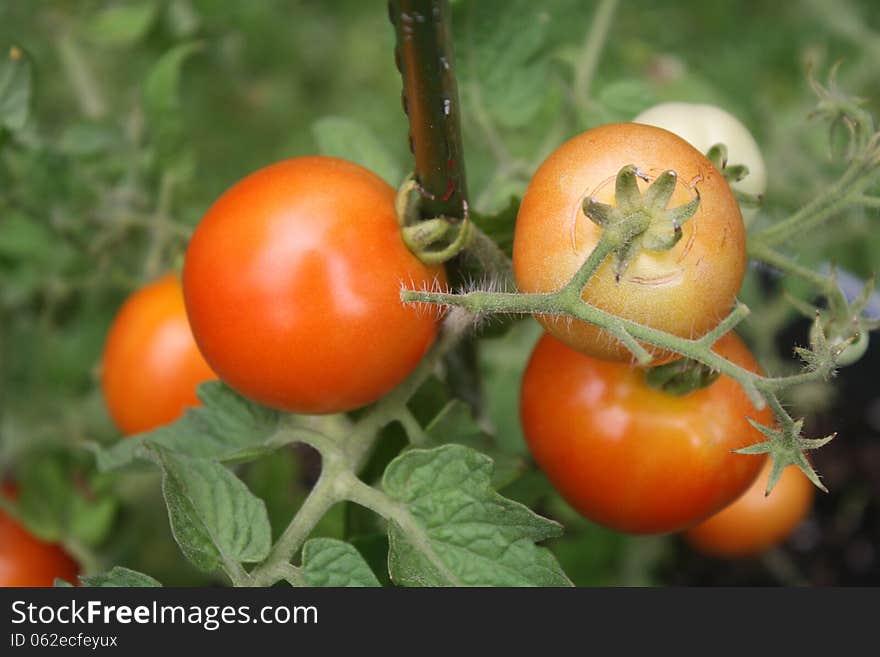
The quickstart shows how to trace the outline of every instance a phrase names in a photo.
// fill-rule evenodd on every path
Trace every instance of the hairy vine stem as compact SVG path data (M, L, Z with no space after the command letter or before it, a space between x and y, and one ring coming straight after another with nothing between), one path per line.
M302 578L290 578L291 562L321 518L337 503L351 501L364 505L365 500L370 500L369 507L388 519L400 514L396 503L378 489L368 485L357 477L379 436L382 428L395 421L401 423L413 444L418 444L425 434L414 420L406 403L434 371L444 355L458 343L472 323L472 318L462 311L454 311L445 319L441 334L429 352L410 376L355 423L350 425L332 416L315 427L304 427L297 424L301 419L291 416L292 426L284 426L272 442L278 444L298 442L310 445L322 455L321 474L300 508L272 548L268 557L248 574L230 578L236 586L268 586L282 579L302 585Z
M738 302L727 317L713 330L699 338L684 338L616 316L583 300L583 290L600 264L620 246L618 235L630 232L624 224L615 231L604 230L600 240L568 283L556 292L539 294L481 291L459 293L404 290L400 298L407 303L425 303L464 308L478 316L498 313L566 316L593 324L613 335L625 345L641 365L650 364L652 357L644 344L671 351L696 361L735 380L758 409L768 405L776 417L780 430L758 426L769 440L753 449L753 453L768 452L774 457L774 472L768 486L773 487L784 465L797 464L818 487L825 489L802 452L826 443L830 438L807 440L800 436L802 423L793 419L784 408L778 395L785 388L830 377L836 369L838 359L855 337L836 345L827 343L824 334L813 336L812 351L803 349L798 352L808 365L802 372L785 376L767 376L751 372L715 353L712 347L718 339L738 325L749 313L747 306ZM845 309L849 307L833 276L822 275L795 262L771 247L792 233L814 227L845 206L860 200L858 196L875 164L869 147L867 157L858 157L821 200L812 202L779 224L753 236L749 243L749 256L810 282L837 307ZM822 331L817 313L816 323Z

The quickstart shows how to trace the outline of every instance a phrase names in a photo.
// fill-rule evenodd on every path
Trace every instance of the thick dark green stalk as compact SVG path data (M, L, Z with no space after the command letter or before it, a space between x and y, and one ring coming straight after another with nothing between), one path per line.
M395 28L397 39L395 58L403 80L403 106L410 123L410 146L415 158L415 175L427 195L421 206L424 218L443 216L462 219L466 210L467 196L459 115L458 91L454 70L449 8L447 0L392 0L389 4L391 20Z

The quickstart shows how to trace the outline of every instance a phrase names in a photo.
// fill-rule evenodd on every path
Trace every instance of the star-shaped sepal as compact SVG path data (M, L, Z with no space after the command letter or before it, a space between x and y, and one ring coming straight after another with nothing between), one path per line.
M734 451L738 454L769 454L772 460L772 464L765 495L769 495L781 476L784 469L790 465L798 467L816 487L826 493L827 489L805 455L806 451L817 449L827 444L836 437L836 433L817 439L802 438L803 419L786 421L780 428L769 427L747 418L748 422L765 436L768 440Z
M650 181L649 177L633 165L627 165L618 172L615 185L615 201L613 205L600 202L594 197L585 198L583 209L587 217L603 229L603 237L613 243L615 277L618 281L643 249L658 252L671 250L682 237L682 225L696 213L700 202L699 192L695 190L694 198L687 203L671 208L667 207L678 182L676 171L669 170L662 173L643 192L639 189L638 180Z

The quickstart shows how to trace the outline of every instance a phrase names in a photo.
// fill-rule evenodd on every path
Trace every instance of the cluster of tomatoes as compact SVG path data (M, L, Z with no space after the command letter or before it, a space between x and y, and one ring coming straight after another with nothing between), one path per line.
M171 273L134 293L121 308L110 330L103 355L101 383L111 417L126 436L168 424L197 402L196 385L217 377L250 399L276 409L307 414L347 412L375 402L409 376L437 336L440 315L401 304L400 286L422 289L446 286L444 267L424 265L403 243L395 207L395 190L373 173L353 163L330 157L299 157L267 166L233 185L208 210L189 243L181 278ZM771 497L765 500L758 475L767 459L730 453L761 438L745 417L766 424L773 422L769 411L755 409L736 383L726 377L680 398L649 387L622 344L588 323L538 316L547 331L534 350L524 376L521 401L522 423L534 458L563 496L587 518L624 532L661 533L687 529L693 544L722 555L749 554L782 539L809 509L810 484L795 471L787 472ZM729 312L740 286L746 263L744 226L737 201L723 176L696 147L665 129L631 122L595 128L565 143L540 166L530 183L517 218L514 248L515 279L523 292L550 292L564 287L598 241L601 229L585 218L582 207L585 197L613 204L617 171L635 163L647 182L666 170L676 171L678 182L669 203L687 202L698 189L700 204L675 247L665 252L641 251L621 278L604 262L585 286L583 299L620 317L685 337L697 337L712 329ZM759 368L743 343L731 333L717 342L716 352L755 372ZM731 143L729 126L726 134L705 134L700 149L727 140L731 153L753 158L747 148ZM23 581L22 564L15 579L0 555L0 585ZM719 110L687 106L672 112L702 115ZM797 509L785 499L788 487L799 487ZM664 122L663 108L644 118L645 123ZM763 177L763 165L752 164L752 184ZM35 568L30 583L46 584L41 567ZM12 532L13 521L3 516L0 531ZM71 578L58 560L55 575ZM655 351L655 361L668 360L672 355ZM717 126L724 113L701 123Z
M532 455L561 494L586 517L621 532L664 533L685 530L688 541L705 552L720 556L743 556L757 553L784 539L810 510L814 488L799 470L789 467L769 497L764 497L770 465L766 455L740 455L733 451L765 439L748 420L769 426L775 421L769 409L756 409L738 384L724 375L708 385L679 396L651 387L625 344L593 325L552 316L539 317L547 332L537 344L525 372L521 395L521 420ZM615 175L631 163L639 169L641 190L668 169L678 176L669 204L675 206L698 194L699 204L674 247L661 251L642 250L621 276L607 259L583 288L583 300L616 316L685 338L698 338L712 330L731 310L743 279L746 262L745 227L737 199L722 172L702 152L724 142L732 162L744 163L753 173L737 184L741 193L762 194L765 183L764 165L754 139L738 121L718 107L666 103L644 112L634 123L607 125L580 134L558 148L537 170L526 191L517 220L514 245L514 266L518 285L523 292L552 292L566 285L599 241L602 228L589 220L581 209L585 199L615 204ZM754 373L761 371L742 340L730 332L712 347L719 355ZM675 357L646 345L657 364Z

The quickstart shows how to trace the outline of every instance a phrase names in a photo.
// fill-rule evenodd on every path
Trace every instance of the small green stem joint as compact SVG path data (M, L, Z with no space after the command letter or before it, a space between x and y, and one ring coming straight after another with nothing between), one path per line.
M743 180L750 172L747 166L740 164L729 164L727 147L724 143L719 143L714 145L707 151L706 156L712 163L722 174L726 181L730 184Z
M422 220L421 216L422 200L427 196L413 175L409 175L399 189L395 203L397 216L402 238L408 249L425 264L430 265L440 264L454 257L469 245L473 237L473 228L468 216L465 204L465 214L463 218L436 217Z
M832 267L830 275L823 281L827 300L827 308L820 308L786 294L789 302L806 317L813 319L810 334L810 349L796 348L795 352L811 369L824 371L830 376L837 366L849 365L859 360L867 350L870 332L880 328L880 320L865 317L864 313L871 299L874 288L873 278L868 280L856 298L850 303L842 293L837 281L837 269Z
M618 281L643 248L652 251L666 251L672 249L682 237L682 225L696 213L700 202L699 191L689 203L671 208L667 207L678 182L676 171L669 170L662 173L643 192L639 189L638 180L649 181L649 177L633 165L627 165L620 170L616 179L614 205L605 204L592 197L585 198L583 209L587 217L603 229L603 238L613 245L615 276Z
M719 378L720 372L692 359L684 358L659 366L650 368L645 371L645 383L653 388L674 396L683 396L695 391L709 386Z
M732 185L744 179L749 175L750 171L747 166L740 164L729 164L727 147L724 143L719 143L714 145L706 152L706 156L719 171L722 175L728 184ZM762 202L762 195L749 194L738 190L733 190L735 196L741 207L757 208L761 206Z

